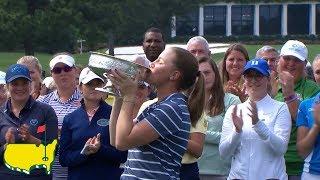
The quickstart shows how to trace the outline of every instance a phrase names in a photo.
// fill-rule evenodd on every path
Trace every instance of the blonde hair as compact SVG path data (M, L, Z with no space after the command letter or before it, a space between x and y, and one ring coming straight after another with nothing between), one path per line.
M41 66L40 62L36 57L32 56L24 56L20 58L17 62L17 64L26 64L35 66L37 70L38 70L41 75L42 71L42 64Z

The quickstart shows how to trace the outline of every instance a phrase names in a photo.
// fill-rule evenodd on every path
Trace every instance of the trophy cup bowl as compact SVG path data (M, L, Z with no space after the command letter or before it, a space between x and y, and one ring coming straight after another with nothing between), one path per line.
M117 90L107 78L106 70L116 69L121 71L127 75L131 77L133 77L140 71L145 71L149 70L149 68L133 62L115 57L113 56L102 53L96 52L91 52L88 65L91 70L98 75L107 79L106 84L104 87L100 88L96 88L96 90L108 93L109 94L115 96L121 96L119 90Z

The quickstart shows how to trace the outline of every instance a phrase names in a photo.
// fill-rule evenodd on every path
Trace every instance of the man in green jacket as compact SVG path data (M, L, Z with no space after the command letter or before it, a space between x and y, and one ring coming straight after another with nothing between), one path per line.
M289 180L294 180L299 179L302 172L303 164L303 160L298 156L296 146L297 130L296 123L296 117L298 110L299 105L301 101L312 97L316 95L320 90L320 89L316 83L310 80L305 77L305 66L307 62L308 51L306 46L302 42L295 40L288 40L281 49L279 62L278 66L279 78L280 87L275 97L276 100L283 101L287 103L292 119L292 127L290 139L287 152L285 155L287 173L289 177Z

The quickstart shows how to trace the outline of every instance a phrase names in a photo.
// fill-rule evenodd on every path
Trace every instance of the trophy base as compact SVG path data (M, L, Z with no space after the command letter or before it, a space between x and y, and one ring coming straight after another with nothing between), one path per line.
M119 91L118 91L112 87L104 87L102 88L95 88L95 90L106 93L109 95L117 97L120 97L121 96Z

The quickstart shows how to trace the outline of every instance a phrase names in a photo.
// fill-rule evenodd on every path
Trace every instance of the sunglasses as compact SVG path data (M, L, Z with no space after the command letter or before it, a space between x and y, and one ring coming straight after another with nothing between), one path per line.
M262 74L258 73L247 73L249 74L244 74L244 78L249 81L252 81L254 79L256 81L261 81L264 76Z
M65 67L55 67L50 71L55 74L59 74L63 71L62 70L65 72L69 72L73 69L73 65L72 67L68 66L63 66Z
M140 89L144 89L150 86L149 85L149 84L143 81L139 81L138 84L138 88Z

